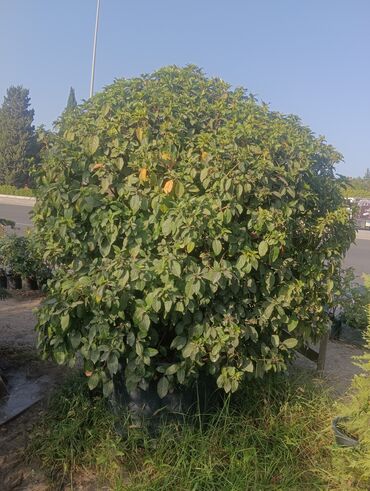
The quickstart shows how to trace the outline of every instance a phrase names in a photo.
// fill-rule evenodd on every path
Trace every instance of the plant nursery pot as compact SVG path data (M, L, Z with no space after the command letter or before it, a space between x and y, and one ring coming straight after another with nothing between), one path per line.
M2 288L6 289L7 287L7 279L6 275L4 271L0 269L0 288Z
M21 276L17 275L7 275L7 288L10 289L21 289L22 287L22 281Z
M342 423L347 421L350 419L347 417L337 417L333 420L332 425L332 427L335 437L336 442L339 446L344 447L352 447L357 446L359 442L358 441L357 439L351 437L341 430L339 426L341 422Z
M38 288L38 284L36 279L28 277L29 278L22 278L22 288L25 290L37 290Z
M214 380L209 377L195 383L192 387L175 391L166 395L164 398L160 398L157 392L157 382L151 382L146 390L139 388L129 392L125 385L123 376L119 374L114 378L114 390L111 400L111 404L115 413L122 409L126 409L135 419L140 420L150 419L152 423L158 421L161 416L165 415L175 419L184 415L193 412L199 411L203 413L212 408L219 405L221 398L221 392L216 386Z

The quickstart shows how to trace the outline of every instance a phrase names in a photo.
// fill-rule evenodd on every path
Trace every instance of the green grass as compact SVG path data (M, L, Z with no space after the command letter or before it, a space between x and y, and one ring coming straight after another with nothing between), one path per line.
M10 185L0 185L0 194L12 195L16 196L20 196L33 197L34 195L34 190L33 190L29 188L18 188L14 186Z
M125 413L120 416L127 434L122 438L114 429L115 419L100 396L91 397L79 377L68 382L51 400L49 410L41 425L34 430L29 453L40 460L44 468L55 482L73 483L74 479L83 468L101 484L109 483L111 489L118 491L170 490L183 491L195 490L210 491L219 490L234 491L279 489L283 490L310 489L336 489L331 471L331 449L333 441L330 426L332 415L332 402L326 392L301 379L290 380L286 377L279 377L274 380L243 388L236 397L226 400L223 406L212 414L184 416L182 422L163 422L155 436L144 428L136 428Z

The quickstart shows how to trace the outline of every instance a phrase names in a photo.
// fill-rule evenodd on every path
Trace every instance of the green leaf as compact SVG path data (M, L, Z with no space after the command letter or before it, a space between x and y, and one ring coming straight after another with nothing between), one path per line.
M247 260L246 256L243 253L239 258L236 263L236 268L239 270L241 270L244 266L246 264Z
M195 344L190 342L185 347L182 352L183 357L186 358L191 357L194 352L196 348Z
M291 349L298 345L298 340L295 338L289 338L285 340L284 340L283 344L289 349Z
M181 350L186 344L187 340L188 339L184 336L176 336L173 340L170 347L173 349Z
M168 219L164 221L162 225L162 232L165 237L169 235L170 234L172 230L172 225L173 221L172 219Z
M172 300L166 300L165 302L164 300L164 305L165 311L166 313L170 312L173 303Z
M221 272L213 270L210 270L204 275L206 279L207 279L213 283L217 283L220 279L222 275L221 276Z
M116 374L118 370L119 364L117 355L113 354L110 354L107 362L107 366L110 373L112 375Z
M279 345L280 340L278 335L272 335L271 338L272 343L273 347L277 348Z
M195 243L192 241L188 242L188 243L186 247L188 253L191 253L193 250L195 246Z
M298 319L292 317L289 321L287 325L289 333L290 332L291 332L297 327L298 323Z
M89 155L93 155L97 150L99 146L99 137L96 135L92 135L94 136L87 137L85 141L86 149L86 150Z
M200 173L200 180L202 183L205 179L207 177L209 168L207 166L205 169L204 167Z
M259 243L258 250L260 257L264 257L268 250L268 245L266 241L262 241Z
M61 364L65 363L66 359L66 355L65 351L60 349L56 349L53 353L54 358L57 363L61 365Z
M111 380L109 380L103 384L103 393L104 397L109 397L112 393L114 388L113 381Z
M165 375L172 375L177 372L178 368L179 368L178 364L173 364L168 367L167 368L165 373L167 374Z
M88 379L88 386L90 390L92 390L96 388L100 380L98 373L94 372Z
M70 317L68 313L62 316L61 317L61 327L64 332L68 327L70 322Z
M139 196L137 195L135 195L131 197L130 202L130 207L135 215L140 208L141 204L141 200Z
M169 382L167 378L168 377L163 376L159 381L157 385L157 392L160 398L164 398L168 393L169 387Z
M274 246L271 253L271 262L275 262L279 255L280 249L279 251L279 247L275 246Z
M129 271L126 271L124 275L120 279L118 283L119 284L120 288L124 288L126 285L129 279Z
M266 320L270 319L271 316L274 310L275 305L272 303L270 303L265 309L262 315L262 317Z
M175 276L180 277L181 275L181 268L180 264L177 261L173 261L172 264L172 272Z
M212 247L214 252L216 256L220 254L222 250L222 245L219 239L214 239L212 243Z
M69 337L71 344L74 349L76 349L79 347L82 338L80 333L79 332L75 332L69 335L71 336Z

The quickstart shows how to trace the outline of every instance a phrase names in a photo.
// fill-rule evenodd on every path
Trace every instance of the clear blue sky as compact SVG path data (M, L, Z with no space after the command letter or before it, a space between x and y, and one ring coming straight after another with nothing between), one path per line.
M295 113L318 134L322 134L345 156L345 163L337 168L340 173L353 176L362 175L370 164L370 0L101 0L101 18L97 57L96 86L97 91L118 77L129 77L152 71L166 64L184 65L192 62L202 67L208 75L217 75L235 86L244 86L274 109L286 113ZM37 124L51 125L65 106L70 85L74 87L79 101L88 97L92 45L96 0L0 0L0 100L10 84L21 84L29 88Z

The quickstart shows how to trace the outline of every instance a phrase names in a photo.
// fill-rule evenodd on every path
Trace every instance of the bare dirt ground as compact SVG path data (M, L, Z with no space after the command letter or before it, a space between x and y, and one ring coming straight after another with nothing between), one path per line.
M30 292L26 294L15 294L13 297L0 302L0 368L5 371L10 368L16 367L23 371L29 380L35 380L43 375L47 375L47 381L43 387L45 394L50 394L56 386L62 382L67 370L52 363L40 360L36 351L36 334L34 330L36 319L33 311L39 304L41 300L40 294L36 292ZM36 463L27 462L25 452L31 429L42 417L46 409L47 401L47 395L44 400L35 404L24 413L0 427L0 491L16 490L23 491L48 491L52 489L46 476L41 472Z
M16 295L12 298L0 302L0 367L13 366L25 367L30 378L47 374L49 378L49 384L45 391L49 394L64 378L68 370L52 363L39 360L36 350L36 335L34 331L36 320L33 310L38 306L41 300L40 294L30 293L26 295ZM25 454L31 428L42 418L47 406L47 397L42 401L36 404L19 416L0 427L0 491L16 490L21 491L48 491L53 489L47 478L38 467L37 463L27 462ZM349 386L353 376L360 369L353 364L352 357L362 354L362 349L339 342L329 341L324 377L326 384L334 388L337 395L343 395ZM82 480L72 489L83 491L98 491L91 479ZM303 357L299 356L296 362L297 366L310 370L315 370L315 365ZM66 491L71 488L58 487Z

